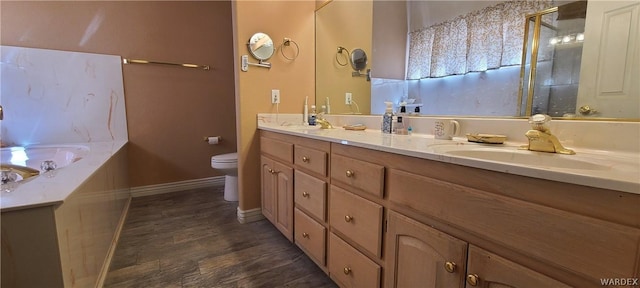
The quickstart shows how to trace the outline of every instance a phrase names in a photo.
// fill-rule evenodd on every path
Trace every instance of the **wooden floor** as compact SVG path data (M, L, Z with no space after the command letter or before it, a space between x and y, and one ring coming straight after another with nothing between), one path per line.
M295 244L290 243L271 223L265 220L246 224L239 224L236 214L237 202L224 202L221 188L205 188L194 190L158 195L134 198L108 273L104 287L315 287L337 287Z

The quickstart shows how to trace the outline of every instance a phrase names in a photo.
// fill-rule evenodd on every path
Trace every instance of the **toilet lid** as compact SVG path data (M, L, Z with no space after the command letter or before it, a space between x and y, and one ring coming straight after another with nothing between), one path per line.
M237 153L228 153L226 154L214 155L211 160L212 162L223 163L230 163L237 162Z

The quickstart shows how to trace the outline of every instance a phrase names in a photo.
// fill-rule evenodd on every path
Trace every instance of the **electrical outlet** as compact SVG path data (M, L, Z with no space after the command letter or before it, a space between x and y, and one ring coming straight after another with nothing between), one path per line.
M271 93L271 103L274 104L279 104L280 102L280 91L277 89L273 89Z
M352 93L348 92L345 95L345 104L347 105L351 105L352 103Z

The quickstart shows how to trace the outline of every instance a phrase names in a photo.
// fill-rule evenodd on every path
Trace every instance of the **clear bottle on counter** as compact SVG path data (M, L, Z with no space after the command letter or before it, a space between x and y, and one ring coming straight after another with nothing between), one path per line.
M385 112L383 115L382 123L381 125L381 129L382 133L391 134L392 132L393 117L393 113L392 102L385 102L386 106Z

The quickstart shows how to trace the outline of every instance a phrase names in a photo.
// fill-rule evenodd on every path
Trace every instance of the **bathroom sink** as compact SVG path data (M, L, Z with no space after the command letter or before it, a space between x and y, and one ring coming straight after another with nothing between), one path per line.
M446 154L471 158L518 164L529 166L539 166L552 167L564 169L597 170L606 170L610 169L610 165L603 165L574 158L570 158L575 155L564 155L542 152L538 152L523 150L514 150L510 151L483 149L477 149L475 150L454 150L446 152Z
M521 150L514 146L500 147L494 147L463 145L435 145L432 149L437 153L454 156L490 161L500 162L525 166L534 166L561 169L600 170L610 170L618 164L623 164L627 165L630 163L617 163L603 155L596 155L581 153L574 155L565 155L552 153Z

